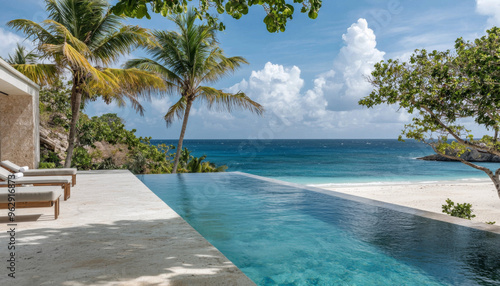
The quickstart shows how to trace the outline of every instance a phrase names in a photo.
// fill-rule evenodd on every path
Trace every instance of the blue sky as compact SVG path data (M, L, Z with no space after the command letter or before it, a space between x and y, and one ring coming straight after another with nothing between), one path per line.
M324 0L318 18L314 21L299 13L288 23L286 33L269 34L262 21L264 13L261 7L252 7L249 14L238 20L225 16L221 17L227 29L219 34L221 46L229 56L244 56L250 63L232 76L220 81L214 87L236 91L243 91L267 108L263 118L240 110L231 114L218 113L197 105L191 113L186 138L210 139L214 138L262 138L267 139L290 138L396 138L403 126L411 117L407 114L386 106L369 109L358 107L357 100L368 95L371 89L365 78L371 71L374 63L391 58L407 59L413 50L422 48L443 50L452 48L456 38L461 37L471 40L485 34L486 29L494 25L500 25L500 0L447 0L433 1L373 0L343 1ZM151 136L156 139L178 137L180 130L180 121L167 129L162 118L168 108L176 99L159 95L150 102L144 102L147 111L145 116L141 117L128 107L122 108L99 101L91 103L84 111L90 115L99 115L110 112L116 113L124 119L128 128L135 128L139 136ZM5 26L6 21L18 18L30 19L39 22L47 18L42 0L24 0L20 1L3 1L0 13L0 40L3 44L0 56L5 56L13 50L16 42L23 40L23 36ZM172 24L167 19L155 14L152 20L142 19L127 20L128 23L154 29L173 29ZM116 65L123 63L126 59L146 56L143 50L137 50ZM468 122L468 126L480 133L482 131Z

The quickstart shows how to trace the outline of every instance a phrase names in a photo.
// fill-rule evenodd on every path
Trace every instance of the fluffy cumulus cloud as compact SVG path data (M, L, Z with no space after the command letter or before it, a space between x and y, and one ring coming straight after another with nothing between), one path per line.
M357 103L359 99L369 94L371 90L371 86L367 79L373 69L374 64L384 59L384 52L380 51L376 48L376 38L374 32L368 26L366 19L360 19L347 29L347 33L342 36L346 46L341 48L340 52L334 62L333 70L326 74L327 77L321 76L326 82L323 86L323 93L328 102L328 109L336 111L349 110L360 108Z
M2 48L0 51L0 57L5 58L15 50L17 43L23 44L26 46L28 45L22 41L25 39L15 34L5 30L2 28L0 28L0 43L2 43Z
M408 120L407 115L401 113L397 114L393 108L383 107L372 110L362 109L358 104L359 99L368 95L372 88L367 79L373 69L374 64L384 59L384 53L376 48L376 37L365 19L360 19L352 25L342 37L345 44L337 55L332 57L333 61L332 69L318 75L314 81L311 89L303 91L304 81L301 77L300 67L286 67L268 62L261 71L253 71L249 79L240 82L229 89L234 92L241 90L245 92L264 106L267 111L266 115L268 120L280 119L281 123L308 128L319 128L325 130L349 128L374 123L400 123Z
M488 24L492 26L495 25L499 26L500 24L500 1L496 0L476 0L476 9L479 14L485 15L489 16Z
M301 121L304 116L303 99L300 92L304 84L304 80L300 76L301 71L298 67L294 66L290 68L286 68L282 66L268 62L261 71L253 71L248 81L244 80L229 89L232 93L240 90L244 91L265 107L268 112L281 118L295 122Z

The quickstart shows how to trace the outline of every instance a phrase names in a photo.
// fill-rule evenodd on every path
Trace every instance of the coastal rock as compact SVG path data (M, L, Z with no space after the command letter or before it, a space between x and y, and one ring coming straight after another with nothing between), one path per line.
M473 150L469 149L463 154L460 157L465 160L471 162L500 162L500 157L498 156L483 152L477 150ZM420 160L433 161L456 161L442 156L438 154L433 154L435 155L424 156L426 157L416 158ZM450 152L446 153L452 154L454 154Z
M66 134L59 132L55 130L52 130L41 124L39 127L40 137L40 144L50 150L54 151L61 160L65 160L65 152L68 147L67 136Z

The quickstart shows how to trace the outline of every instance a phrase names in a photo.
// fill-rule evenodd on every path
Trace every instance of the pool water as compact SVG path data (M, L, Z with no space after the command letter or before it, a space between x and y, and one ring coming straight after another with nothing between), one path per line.
M331 194L260 179L240 173L213 173L209 174L144 175L138 176L145 184L258 285L500 285L500 234L492 233L422 217L335 196Z

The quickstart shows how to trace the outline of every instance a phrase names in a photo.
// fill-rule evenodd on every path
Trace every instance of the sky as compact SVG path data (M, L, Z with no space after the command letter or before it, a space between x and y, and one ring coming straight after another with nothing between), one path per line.
M227 29L218 35L221 46L228 56L243 56L250 63L214 85L214 87L234 92L243 91L254 100L263 105L266 111L262 117L246 111L235 111L231 113L222 113L194 104L189 120L185 139L318 139L397 138L405 124L409 123L413 116L392 106L380 106L370 109L357 105L358 100L369 95L372 88L365 78L372 72L374 63L395 58L407 60L415 49L441 50L452 49L456 39L462 37L468 41L482 36L494 25L500 26L500 0L360 0L356 1L324 0L318 18L313 20L297 11L284 33L268 33L262 20L266 14L260 6L252 7L248 15L236 20L227 15L220 17ZM84 111L91 116L114 112L124 119L128 129L136 129L139 136L150 136L156 139L178 139L181 125L179 120L167 129L163 117L171 104L177 101L178 97L155 94L150 101L142 101L147 113L142 117L129 106L121 107L98 100L89 104ZM23 18L39 22L47 18L43 0L24 0L14 1L0 0L3 4L0 13L0 56L4 57L14 50L17 41L29 46L22 33L11 30L4 24L12 19ZM153 15L152 19L128 19L125 23L153 29L171 30L175 28L167 19L159 15ZM145 50L135 50L114 65L119 66L129 59L147 57ZM480 135L483 131L471 122L465 121L465 125Z

